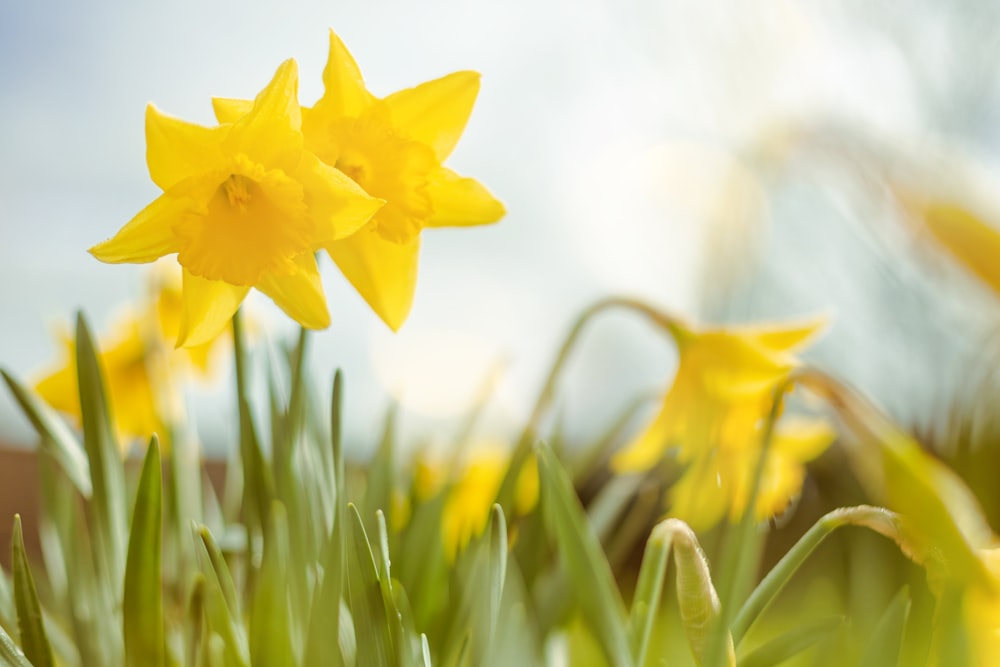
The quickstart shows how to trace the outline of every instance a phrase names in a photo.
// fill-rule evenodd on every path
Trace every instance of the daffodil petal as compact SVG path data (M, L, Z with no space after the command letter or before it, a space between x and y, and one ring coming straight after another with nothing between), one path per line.
M506 212L504 207L484 186L474 179L461 176L449 169L442 167L433 174L427 186L427 191L431 198L434 211L426 223L427 227L470 226L497 222Z
M363 227L383 205L385 201L370 196L354 181L337 169L326 164L312 154L304 152L292 176L301 183L310 216L316 225L315 238L317 245L342 239L353 234Z
M792 323L754 328L749 328L747 331L757 342L773 351L794 351L823 332L830 325L830 316L820 315L798 323Z
M223 281L209 280L196 276L185 269L183 273L183 309L178 336L177 347L190 347L204 344L215 338L227 325L249 291L249 287L232 285Z
M298 82L298 69L294 58L282 63L271 81L255 98L252 109L232 125L224 147L231 153L246 153L251 159L260 163L290 169L294 168L304 143L301 131L301 113L297 98Z
M340 38L331 29L328 60L323 73L325 92L321 99L316 103L315 109L326 115L334 117L356 117L376 99L367 91L358 65Z
M275 302L284 312L304 327L310 329L323 329L330 325L330 316L327 306L316 261L312 253L303 253L294 259L295 270L290 274L264 273L256 287Z
M673 429L673 412L669 398L664 404L659 413L643 432L628 445L613 456L610 462L612 469L621 473L646 471L656 465L662 458L664 453L670 444L669 439Z
M941 245L996 292L1000 295L1000 231L985 223L963 207L945 203L929 204L924 212L924 221L927 228Z
M434 150L438 160L443 162L452 151L463 133L479 90L480 74L472 71L460 71L395 93L385 98L384 102L390 110L393 124L402 129L412 138L428 145Z
M164 194L157 198L125 225L114 237L92 247L89 251L96 259L108 263L149 263L169 254L180 251L179 242L172 228L174 222L181 218L191 205L186 199L171 196Z
M212 97L213 110L218 122L224 124L234 123L247 114L253 109L253 101L233 98L226 98Z
M220 144L224 136L224 128L209 128L182 120L161 112L152 103L146 107L146 154L148 167L152 180L165 191L191 176L219 169L225 163Z
M719 523L726 514L730 503L730 493L725 480L720 482L722 473L717 458L711 455L707 455L694 461L677 482L672 485L668 494L669 514L686 522L695 531L705 530Z
M775 452L799 462L806 462L815 458L828 448L836 437L836 432L830 424L824 419L790 416L781 420L774 436L773 448Z
M407 318L412 305L416 282L419 250L419 236L404 245L384 240L370 225L350 237L324 246L344 275L381 319L394 331L398 330Z

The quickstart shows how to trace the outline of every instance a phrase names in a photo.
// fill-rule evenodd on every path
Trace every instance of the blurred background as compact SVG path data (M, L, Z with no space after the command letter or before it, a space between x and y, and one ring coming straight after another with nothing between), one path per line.
M252 97L286 57L300 60L302 105L319 98L330 26L355 54L371 91L381 96L463 68L484 73L476 111L448 165L485 183L508 207L508 216L494 227L426 232L415 308L400 334L391 334L326 260L323 275L335 323L313 339L310 370L325 392L334 368L345 369L349 434L357 449L373 445L390 398L399 402L407 440L446 442L488 378L498 379L481 434L495 438L514 432L529 410L557 347L582 307L608 294L629 294L706 323L796 318L829 311L834 324L809 358L865 391L907 426L926 433L947 427L955 405L973 401L991 381L980 368L984 354L997 355L998 301L915 232L898 204L898 189L960 200L996 221L1000 140L1000 5L991 0L939 3L930 0L845 2L580 0L480 2L455 0L271 3L220 2L74 3L0 2L0 365L29 380L59 362L55 330L82 308L98 332L109 331L122 305L142 298L144 267L103 265L86 254L158 194L144 167L143 111L147 102L190 121L212 123L210 96ZM675 359L667 343L633 316L609 315L594 325L571 369L560 398L566 434L579 437L606 423L636 396L666 387ZM229 359L222 355L213 381L189 388L188 405L209 451L219 451L236 440L222 428L235 413ZM249 304L261 338L293 341L294 327L264 298ZM0 393L0 441L30 447L34 435L5 391Z

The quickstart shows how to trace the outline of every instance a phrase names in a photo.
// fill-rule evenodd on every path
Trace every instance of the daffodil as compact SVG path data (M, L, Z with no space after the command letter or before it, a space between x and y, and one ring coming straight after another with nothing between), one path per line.
M129 317L116 328L116 335L98 343L98 357L104 373L113 422L119 441L124 447L131 438L147 439L155 432L164 438L162 395L158 392L162 385L155 381L164 379L164 372L145 332L145 317ZM59 366L36 382L35 389L43 399L53 407L77 419L81 413L77 375L75 344L71 336L61 333L60 338L63 349L62 361Z
M474 536L481 534L484 529L509 461L508 454L501 445L480 445L468 453L447 493L442 522L442 537L446 554L451 561L463 550ZM515 516L527 514L537 503L539 488L537 465L532 461L523 467L518 477L514 511ZM444 480L440 470L425 463L418 466L415 491L418 497L430 497Z
M620 472L645 471L657 464L669 450L676 451L678 461L687 466L685 473L670 491L671 513L699 529L709 527L725 516L737 519L747 507L762 443L764 425L779 385L786 380L798 363L795 353L824 326L824 321L818 320L790 326L726 328L698 332L675 323L672 330L679 350L679 367L658 414L642 433L612 459L612 466ZM754 508L756 516L766 517L782 510L799 492L804 474L803 463L817 456L832 442L833 432L821 421L797 421L778 428L764 467L761 489Z
M328 165L335 167L371 195L387 202L361 230L348 237L330 239L323 245L342 272L375 312L393 331L399 329L409 314L415 290L421 230L428 227L469 226L497 222L505 213L504 207L479 181L458 174L443 165L463 132L479 90L479 73L463 70L378 99L366 89L358 66L338 36L331 31L329 57L323 76L325 93L312 108L302 108L304 145ZM214 104L219 122L239 122L249 105L241 100L217 99Z
M112 263L146 263L174 253L183 269L183 305L177 344L196 346L211 340L225 327L251 287L256 287L305 328L325 328L330 320L314 254L319 248L358 231L382 204L339 171L320 161L304 147L297 93L298 77L294 59L281 64L272 80L240 119L209 128L172 118L149 105L146 116L147 161L151 178L164 192L109 240L90 249L95 258Z

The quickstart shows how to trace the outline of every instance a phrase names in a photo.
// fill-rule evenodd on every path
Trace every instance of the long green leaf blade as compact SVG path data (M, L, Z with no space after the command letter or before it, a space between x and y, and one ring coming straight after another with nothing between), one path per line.
M126 565L123 599L123 622L126 666L131 667L163 667L165 660L163 594L161 581L162 517L162 486L159 442L154 434L148 447L140 478L132 520Z
M15 514L12 544L12 563L14 596L22 648L27 659L36 667L52 667L54 663L52 651L44 628L41 609L25 550L20 515Z
M291 633L296 624L290 619L289 601L289 557L288 548L289 540L287 516L283 505L276 501L272 506L265 539L262 565L255 592L250 617L250 651L252 665L295 665Z
M41 439L41 447L49 452L63 469L69 478L85 498L90 498L92 491L90 470L86 455L79 441L66 424L36 393L23 385L5 370L0 369L0 373L15 399L31 422Z
M587 522L585 513L566 474L548 447L541 445L537 448L544 515L551 532L555 537L562 561L572 581L588 582L576 588L575 593L585 618L590 625L609 663L615 667L629 666L633 664L626 628L626 610L609 565L604 555L599 542Z
M78 382L85 447L89 461L93 490L93 499L97 510L95 520L101 539L96 541L100 556L100 570L106 578L106 583L113 591L119 591L123 580L127 535L127 505L123 466L113 433L105 384L92 334L81 312L77 317L76 340Z
M1 625L0 627L0 664L3 667L33 667L24 654L11 637L7 633Z
M349 536L347 589L349 603L357 639L357 665L391 665L395 652L391 643L375 559L360 515L353 504L348 504L348 532Z

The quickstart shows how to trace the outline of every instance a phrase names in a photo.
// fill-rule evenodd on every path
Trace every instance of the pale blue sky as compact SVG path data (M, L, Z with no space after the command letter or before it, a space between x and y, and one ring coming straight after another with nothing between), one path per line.
M879 195L843 175L863 151L878 165L893 164L927 141L956 160L992 165L998 144L996 60L997 24L989 3L966 3L963 15L928 2L907 2L906 21L897 3L706 2L611 0L250 3L187 1L167 3L0 2L0 364L27 378L51 360L56 348L49 331L82 307L99 331L109 328L116 308L141 294L140 268L98 264L84 249L110 235L157 194L144 165L143 109L147 102L192 121L211 122L210 96L252 96L288 56L300 61L302 104L318 98L329 27L335 28L359 61L370 89L380 96L462 68L483 72L482 91L468 129L449 165L486 183L507 205L509 216L495 227L426 233L417 298L411 318L399 335L389 334L327 262L324 277L335 325L314 339L314 374L326 384L335 366L347 371L350 432L366 439L390 392L399 396L416 437L446 438L467 398L498 359L506 369L485 431L507 432L523 417L557 342L582 306L611 292L637 294L689 315L738 320L808 314L832 305L839 319L817 356L908 418L938 399L931 377L953 378L994 320L980 308L989 298L947 268L928 274L913 251L888 249ZM639 326L615 318L597 327L571 377L567 397L572 433L583 433L641 391L665 384L673 361L658 338ZM211 441L231 403L226 376L214 388L197 390L194 412ZM755 152L781 128L791 128L805 147L773 176ZM0 437L30 443L30 433L5 394L0 396ZM281 315L259 303L276 336L292 331ZM764 270L751 270L753 248L764 253ZM739 209L732 220L718 213L720 201ZM829 160L830 144L844 149L845 158Z

